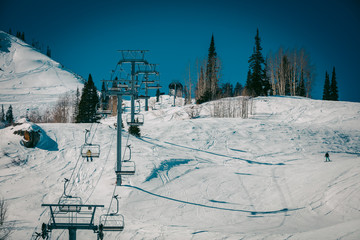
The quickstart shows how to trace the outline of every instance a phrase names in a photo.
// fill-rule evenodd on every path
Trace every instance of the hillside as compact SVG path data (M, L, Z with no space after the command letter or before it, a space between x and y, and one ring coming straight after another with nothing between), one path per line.
M0 30L0 104L4 104L5 111L11 103L15 117L25 116L27 108L29 111L36 110L43 111L49 106L53 105L58 99L62 95L70 91L74 92L78 86L81 90L83 84L81 77L77 76L69 71L63 69L61 65L35 49L26 43L17 38Z
M125 219L125 229L122 233L106 232L104 239L324 239L360 239L360 103L320 101L301 98L279 97L261 97L254 99L252 115L247 119L235 118L209 118L210 104L204 104L199 118L189 119L186 115L184 107L165 108L168 100L165 95L160 109L145 113L145 123L141 128L142 138L136 138L123 131L123 144L131 144L133 160L136 164L136 175L124 177L123 187L115 187L116 131L114 127L115 118L104 119L101 124L38 124L46 135L37 149L25 149L19 142L21 137L13 134L13 128L0 129L0 136L5 140L0 142L0 192L9 203L9 219L16 225L12 239L30 239L33 231L40 231L41 223L49 221L49 210L41 207L41 203L57 203L63 192L64 177L70 180L67 194L81 197L84 203L104 204L105 208L98 211L95 221L98 225L99 215L107 212L113 193L119 195L121 213ZM90 141L101 146L100 158L95 158L93 162L88 162L79 156L86 128L91 130ZM92 231L79 231L77 233L78 239L97 239ZM68 239L67 231L53 230L51 239ZM328 150L332 162L324 163L324 155ZM112 203L111 212L117 207Z

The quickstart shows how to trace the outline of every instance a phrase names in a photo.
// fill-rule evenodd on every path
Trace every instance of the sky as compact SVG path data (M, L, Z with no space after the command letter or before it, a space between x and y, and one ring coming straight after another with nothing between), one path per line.
M263 55L267 56L271 52L275 52L280 48L304 48L310 56L311 62L315 67L316 78L313 85L312 98L321 100L326 70L330 74L335 65L340 100L360 102L360 77L358 73L360 66L360 0L337 1L333 0L322 1L316 0L295 1L283 0L264 1L240 0L204 0L148 1L96 0L79 1L67 0L27 1L0 0L0 30L7 31L11 28L13 35L18 31L25 33L26 40L30 43L34 39L51 48L52 58L71 70L87 79L90 72L98 88L100 88L102 80L110 79L111 72L115 67L121 56L117 50L126 50L133 49L150 50L145 54L148 62L158 64L157 69L160 73L160 83L163 87L160 91L168 93L168 84L175 80L185 83L190 71L195 86L197 62L206 59L212 34L214 35L216 51L222 62L221 79L220 83L240 83L245 85L248 68L248 60L253 50L256 30L259 29Z

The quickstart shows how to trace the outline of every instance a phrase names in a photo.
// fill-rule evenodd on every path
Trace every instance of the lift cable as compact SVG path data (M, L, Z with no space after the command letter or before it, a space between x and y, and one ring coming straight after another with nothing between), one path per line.
M105 169L106 164L109 158L111 152L111 148L113 143L115 134L116 133L115 131L112 135L111 140L111 142L107 156L104 163L104 167L102 169L100 173L100 175L95 185L92 190L92 191L86 200L85 203L87 203L90 198L95 190L100 180Z

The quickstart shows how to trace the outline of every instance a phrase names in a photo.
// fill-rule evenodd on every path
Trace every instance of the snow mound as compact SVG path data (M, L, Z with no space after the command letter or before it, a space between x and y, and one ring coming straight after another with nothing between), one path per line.
M26 43L15 37L4 32L0 31L0 104L9 105L13 105L14 117L26 116L26 111L38 110L42 113L49 105L53 105L58 99L62 95L68 92L75 92L77 87L81 88L83 84L82 78L68 71L63 69L61 65L47 56L41 53Z

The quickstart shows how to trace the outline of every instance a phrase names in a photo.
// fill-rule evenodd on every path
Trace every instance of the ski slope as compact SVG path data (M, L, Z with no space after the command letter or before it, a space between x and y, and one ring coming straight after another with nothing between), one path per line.
M64 177L70 179L66 194L81 197L85 204L104 204L106 208L97 210L95 223L98 224L99 215L107 212L113 194L119 194L120 212L125 218L125 228L123 232L105 232L105 239L360 239L360 103L323 101L289 97L259 97L254 99L252 114L248 119L234 118L210 118L209 113L211 104L204 104L199 118L189 119L183 107L167 107L171 102L170 98L163 96L161 109L145 112L145 123L141 128L142 138L136 138L123 131L123 146L131 144L133 161L137 164L135 176L123 177L123 187L115 186L116 142L115 118L104 119L100 124L38 124L42 131L42 137L39 146L34 149L25 149L19 142L22 137L11 134L17 127L0 129L0 194L7 200L9 208L9 219L14 225L13 239L30 239L34 231L40 231L41 224L49 220L49 210L40 206L44 203L57 203L63 192ZM101 146L101 156L90 163L80 157L80 149L84 141L85 129L91 129L90 141ZM78 230L77 239L96 239L96 233ZM54 230L50 239L68 239L68 231ZM329 151L332 162L324 162L325 151ZM116 207L113 201L109 212L115 211Z
M0 104L4 104L5 112L9 105L13 106L14 117L26 116L27 108L30 111L37 110L41 113L57 102L59 97L69 92L75 92L77 88L81 89L83 85L83 79L80 77L62 68L61 64L58 63L21 40L0 30L0 60Z

